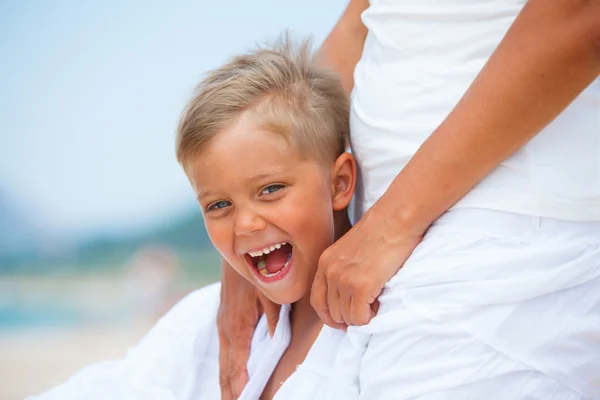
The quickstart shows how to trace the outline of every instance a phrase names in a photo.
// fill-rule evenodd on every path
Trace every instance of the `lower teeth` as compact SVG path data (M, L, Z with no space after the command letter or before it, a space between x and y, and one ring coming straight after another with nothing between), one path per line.
M282 269L273 273L269 273L267 269L266 268L266 262L263 260L259 261L257 267L259 271L260 274L264 277L273 277L279 274L288 265L291 258L291 254L290 252L285 263Z

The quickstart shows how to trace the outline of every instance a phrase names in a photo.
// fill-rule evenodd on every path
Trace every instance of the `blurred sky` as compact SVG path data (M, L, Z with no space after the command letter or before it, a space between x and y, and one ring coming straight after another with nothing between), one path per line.
M288 27L297 38L312 34L317 44L322 41L345 7L346 0L281 0L227 1L183 0L179 1L131 0L82 1L76 0L8 0L0 2L0 189L41 227L69 236L107 231L140 229L167 220L175 213L193 206L193 194L174 157L174 132L180 111L203 72L220 64L230 56L278 34Z

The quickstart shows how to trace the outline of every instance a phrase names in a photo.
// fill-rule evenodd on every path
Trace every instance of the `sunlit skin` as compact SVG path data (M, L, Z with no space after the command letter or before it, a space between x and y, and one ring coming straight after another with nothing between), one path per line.
M334 211L345 209L350 199L353 186L354 162L351 155L345 153L334 163L328 166L319 161L302 156L298 151L291 147L282 135L259 129L251 112L246 112L210 141L208 145L187 164L188 175L201 207L209 236L214 246L234 269L257 287L271 300L279 304L289 304L297 302L309 293L320 255L334 240ZM248 253L283 241L294 246L288 272L281 279L266 283L257 273L256 267L252 265ZM347 172L348 177L338 177L340 169ZM351 189L338 194L341 180L341 188Z

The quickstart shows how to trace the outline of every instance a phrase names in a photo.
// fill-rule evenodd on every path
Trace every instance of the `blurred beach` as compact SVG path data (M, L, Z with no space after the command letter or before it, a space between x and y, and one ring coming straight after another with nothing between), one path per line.
M191 279L185 275L157 274L149 264L131 265L120 274L96 274L57 276L13 276L0 278L0 375L2 379L0 386L0 400L22 399L27 396L40 393L64 381L81 368L95 362L123 357L129 347L135 345L160 317L185 294L214 280L216 275L207 279L195 278Z
M152 321L138 321L127 325L101 325L79 326L56 329L17 329L9 331L0 331L0 374L2 381L0 388L0 400L22 400L27 396L40 393L62 382L79 369L94 362L122 357L128 347L136 343L152 325Z

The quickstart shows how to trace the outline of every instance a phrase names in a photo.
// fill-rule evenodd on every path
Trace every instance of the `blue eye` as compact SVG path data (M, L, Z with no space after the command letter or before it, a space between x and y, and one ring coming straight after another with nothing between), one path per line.
M261 191L261 195L264 195L273 193L283 188L284 186L280 184L274 184L266 187Z
M207 211L215 210L224 208L229 206L230 204L230 203L226 201L221 200L214 203L213 203L206 208Z

